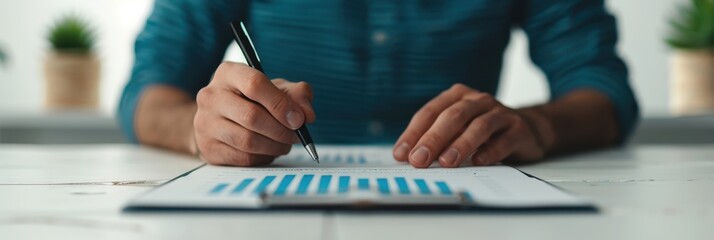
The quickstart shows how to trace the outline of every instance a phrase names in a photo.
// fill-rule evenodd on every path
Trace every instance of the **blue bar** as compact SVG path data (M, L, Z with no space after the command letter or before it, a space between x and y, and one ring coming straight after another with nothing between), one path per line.
M415 183L419 189L421 194L426 195L430 195L432 194L426 183L423 179L414 179Z
M369 190L369 180L365 178L361 178L359 179L358 180L358 189L361 190Z
M259 194L263 193L265 189L276 177L274 176L266 176L259 184L254 191L254 193Z
M346 193L349 189L349 184L350 176L340 176L339 179L338 192L341 193Z
M354 157L352 155L348 155L350 156L347 156L347 163L351 164L354 163Z
M307 174L302 177L297 189L296 194L299 195L305 195L307 192L308 187L310 183L314 176L315 175L309 174Z
M324 175L322 176L321 176L318 188L318 194L326 194L328 190L329 184L332 176L330 175Z
M377 181L379 192L383 194L390 194L390 191L387 179L383 178L378 178Z
M396 177L395 180L400 193L400 194L405 195L411 194L409 189L406 181L404 177Z
M285 175L279 184L274 194L274 195L279 196L285 195L286 191L286 190L292 181L295 177L295 175Z
M242 181L232 190L232 194L239 194L251 184L254 180L253 178L247 178Z
M446 183L442 181L436 181L435 183L439 189L442 194L445 195L450 195L454 194L452 192Z
M227 183L219 183L221 184L217 184L213 189L211 189L209 193L212 194L218 194L222 192L229 184Z
M365 157L364 155L360 155L359 158L359 163L362 164L366 164L366 162L367 162Z

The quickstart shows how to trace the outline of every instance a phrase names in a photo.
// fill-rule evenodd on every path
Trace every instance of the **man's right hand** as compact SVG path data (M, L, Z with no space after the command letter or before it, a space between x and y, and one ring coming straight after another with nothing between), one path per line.
M315 114L311 105L313 95L309 85L304 82L293 83L283 79L269 80L264 74L243 64L230 62L224 62L218 67L210 84L199 91L196 99L198 107L194 120L195 138L202 159L210 164L242 166L256 166L270 164L276 157L289 153L292 144L299 142L295 131L305 123L315 121Z

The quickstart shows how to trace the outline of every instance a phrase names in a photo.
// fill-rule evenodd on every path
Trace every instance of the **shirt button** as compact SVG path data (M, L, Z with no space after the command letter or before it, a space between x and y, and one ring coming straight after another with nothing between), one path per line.
M384 31L375 31L372 36L372 38L373 42L379 45L384 44L386 41L388 36L387 35Z
M384 128L383 124L381 122L375 121L373 121L369 123L368 129L369 133L373 136L379 136L383 134Z

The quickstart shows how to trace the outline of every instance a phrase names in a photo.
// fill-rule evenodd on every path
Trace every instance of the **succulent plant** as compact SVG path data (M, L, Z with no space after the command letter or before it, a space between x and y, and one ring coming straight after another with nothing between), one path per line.
M50 29L48 39L53 49L57 51L84 53L90 53L94 46L96 38L95 32L87 21L75 14L69 14L59 18Z
M714 0L690 0L687 4L679 6L678 13L670 22L670 35L666 40L669 46L678 49L691 49L689 50L714 48Z

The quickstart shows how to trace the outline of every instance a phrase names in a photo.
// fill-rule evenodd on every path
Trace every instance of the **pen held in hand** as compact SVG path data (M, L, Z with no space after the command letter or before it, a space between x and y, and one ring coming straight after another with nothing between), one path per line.
M247 61L248 66L252 67L261 72L264 72L261 65L259 57L243 23L244 22L238 21L230 22L231 29L235 39ZM295 130L302 144L310 156L315 162L319 163L319 157L315 148L314 143L306 126L304 123L301 127Z

